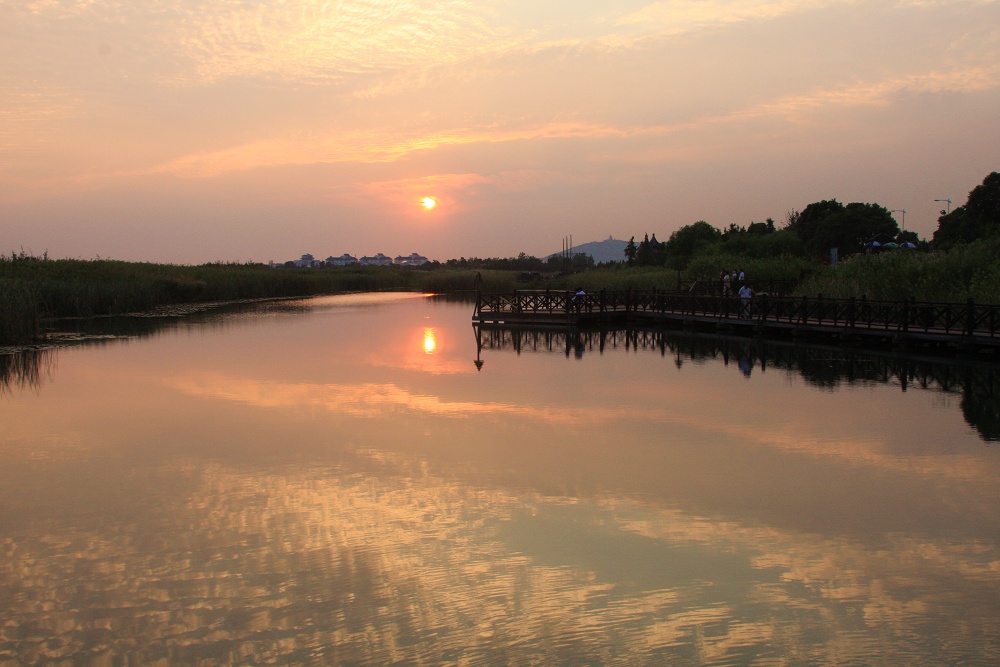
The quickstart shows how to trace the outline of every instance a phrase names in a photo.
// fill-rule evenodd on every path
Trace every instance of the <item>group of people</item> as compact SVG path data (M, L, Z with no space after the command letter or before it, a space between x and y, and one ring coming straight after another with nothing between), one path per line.
M726 269L722 269L720 276L722 296L731 296L745 285L745 273L741 270L734 270L730 273Z
M747 280L743 270L733 270L731 273L723 268L720 275L721 287L721 292L724 297L732 296L735 292L739 297L741 301L741 307L740 318L750 317L750 308L753 292L752 286Z

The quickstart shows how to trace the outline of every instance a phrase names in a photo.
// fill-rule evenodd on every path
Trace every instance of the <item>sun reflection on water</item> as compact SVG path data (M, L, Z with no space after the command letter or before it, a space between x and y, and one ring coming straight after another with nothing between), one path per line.
M802 380L786 357L758 357L749 386L738 375L739 348L642 346L640 337L589 346L581 363L567 361L567 336L471 339L466 306L382 296L316 299L293 320L265 316L234 327L200 328L123 345L67 350L56 387L10 385L0 396L0 612L0 664L125 662L331 664L539 664L547 661L616 664L998 664L1000 457L967 429L958 410L928 392L824 379L831 353L792 359L814 379ZM485 374L472 369L473 342L490 357Z

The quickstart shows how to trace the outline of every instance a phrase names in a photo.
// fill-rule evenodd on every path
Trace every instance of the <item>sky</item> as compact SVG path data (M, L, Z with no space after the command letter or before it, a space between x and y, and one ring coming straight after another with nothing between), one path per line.
M789 212L823 199L881 204L923 238L933 235L941 209L964 204L969 191L1000 166L1000 0L545 0L0 0L0 252L193 264L217 261L283 261L297 257L420 253L434 259L548 255L572 235L574 244L655 233L662 241L680 227L703 219L719 229L772 218L781 226Z

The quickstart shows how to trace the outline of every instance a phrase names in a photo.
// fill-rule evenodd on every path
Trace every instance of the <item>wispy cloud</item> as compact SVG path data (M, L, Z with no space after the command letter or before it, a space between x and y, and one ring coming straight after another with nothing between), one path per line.
M661 2L655 2L620 18L617 23L621 26L639 26L663 34L678 34L698 29L717 27L740 22L769 20L793 13L808 11L836 4L854 4L842 0L672 0Z

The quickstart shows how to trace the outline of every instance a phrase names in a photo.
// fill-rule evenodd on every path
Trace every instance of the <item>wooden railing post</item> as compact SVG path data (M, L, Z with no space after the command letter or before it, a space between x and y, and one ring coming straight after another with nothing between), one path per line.
M476 291L476 304L474 312L474 317L478 317L480 315L482 306L482 277L480 272L477 272L474 282L474 286Z
M974 335L975 327L975 305L973 299L969 298L967 302L966 324L965 329L965 335L970 338Z

